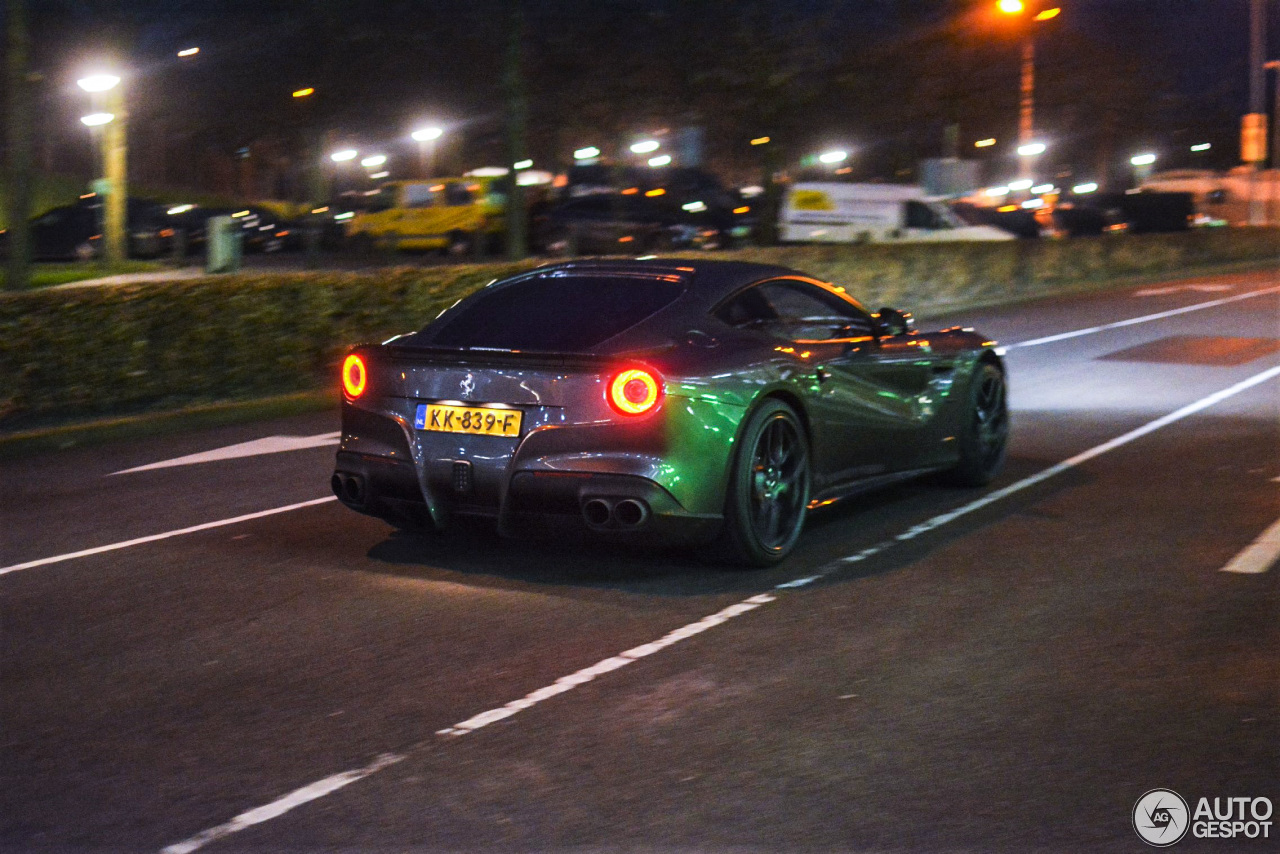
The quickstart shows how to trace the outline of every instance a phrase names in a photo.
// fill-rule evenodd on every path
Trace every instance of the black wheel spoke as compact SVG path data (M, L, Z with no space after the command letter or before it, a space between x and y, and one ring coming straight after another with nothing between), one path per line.
M808 458L798 426L793 419L779 413L764 425L757 436L752 453L750 516L756 540L766 549L781 549L794 539L803 520L808 486Z

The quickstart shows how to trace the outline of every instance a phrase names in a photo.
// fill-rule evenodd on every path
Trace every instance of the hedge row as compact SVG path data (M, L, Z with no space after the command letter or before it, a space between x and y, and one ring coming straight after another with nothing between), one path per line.
M291 273L210 278L124 286L75 287L0 296L0 429L12 429L49 419L82 418L316 389L334 381L335 365L346 346L416 329L446 306L493 279L535 265L531 263L399 269L360 273ZM967 305L996 303L1102 285L1115 278L1174 273L1194 267L1280 257L1280 230L1221 229L1177 234L1055 241L905 246L819 246L746 249L721 256L791 266L840 283L871 306L892 305L930 314Z

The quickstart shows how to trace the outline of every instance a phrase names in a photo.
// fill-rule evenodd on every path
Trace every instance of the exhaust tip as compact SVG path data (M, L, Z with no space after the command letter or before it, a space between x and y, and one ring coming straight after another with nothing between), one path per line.
M608 524L613 514L613 508L605 501L601 499L590 499L582 505L583 516L587 523L594 527L602 527Z
M357 475L351 475L343 473L335 473L331 479L331 487L336 496L343 501L353 504L363 504L365 497L365 492L363 478Z
M625 499L617 503L614 512L615 518L620 525L631 528L638 527L647 521L649 514L649 510L646 504L636 499Z

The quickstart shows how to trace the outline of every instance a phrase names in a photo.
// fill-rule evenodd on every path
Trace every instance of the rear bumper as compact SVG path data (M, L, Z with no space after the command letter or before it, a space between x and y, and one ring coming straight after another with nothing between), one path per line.
M695 543L712 539L720 529L722 516L689 514L671 494L653 481L643 477L592 472L519 470L495 484L492 471L477 470L469 460L435 461L422 477L411 461L339 451L331 484L334 492L346 507L407 529L441 527L455 514L495 518L502 534L535 535L559 528L584 529L605 539Z

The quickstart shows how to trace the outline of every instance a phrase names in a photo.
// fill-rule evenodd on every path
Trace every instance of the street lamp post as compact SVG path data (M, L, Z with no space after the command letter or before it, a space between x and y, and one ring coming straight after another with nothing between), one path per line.
M92 95L101 96L103 110L87 118L106 118L102 122L101 148L103 167L103 181L99 186L106 197L104 223L104 257L109 264L121 263L127 256L126 233L127 227L127 117L120 77L109 74L95 74L76 81L81 88Z
M1038 12L1026 26L1021 52L1020 96L1018 146L1023 148L1032 144L1035 136L1034 118L1035 58L1034 31L1031 23L1048 20L1056 16L1061 12L1057 7ZM1001 13L1009 15L1022 15L1027 13L1026 5L1020 0L998 0L997 7ZM1019 178L1028 179L1032 177L1032 161L1027 155L1019 158Z

